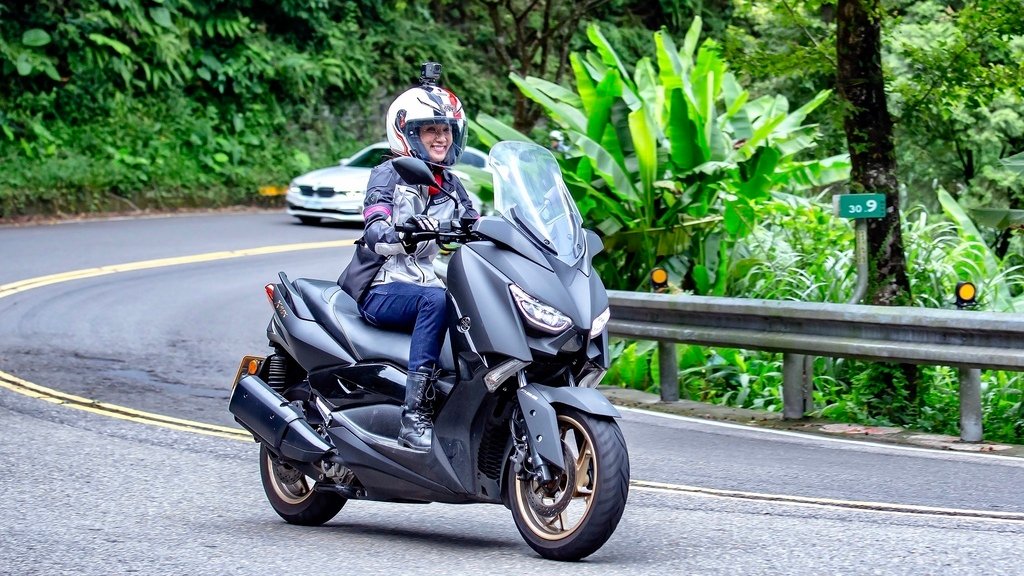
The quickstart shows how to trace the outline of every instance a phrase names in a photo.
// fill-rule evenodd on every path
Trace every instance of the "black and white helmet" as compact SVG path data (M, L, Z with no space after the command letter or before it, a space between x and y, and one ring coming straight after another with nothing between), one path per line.
M425 85L410 89L398 96L388 109L386 120L386 129L390 147L395 154L415 157L430 163L430 158L419 137L420 126L436 124L449 124L451 131L452 144L442 165L451 166L457 162L464 148L466 133L466 122L461 101L453 92L437 86Z

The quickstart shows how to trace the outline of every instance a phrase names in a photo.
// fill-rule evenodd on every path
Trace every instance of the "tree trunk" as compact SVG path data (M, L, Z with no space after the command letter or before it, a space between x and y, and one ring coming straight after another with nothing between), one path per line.
M868 220L868 246L869 272L867 302L877 305L907 305L912 301L901 234L901 218L891 115L887 108L884 80L881 64L881 11L880 0L837 0L837 92L847 103L844 124L851 161L851 192L883 193L887 200L885 217ZM901 368L909 385L908 398L913 406L916 399L916 368L910 364ZM887 378L892 397L898 397L897 383Z
M880 17L879 0L839 0L837 20L837 86L839 94L848 104L844 124L852 164L851 187L854 191L886 194L886 217L870 220L868 226L870 275L868 299L874 305L904 305L910 303L910 289L901 237L899 199L891 117L887 108L883 74L881 66Z

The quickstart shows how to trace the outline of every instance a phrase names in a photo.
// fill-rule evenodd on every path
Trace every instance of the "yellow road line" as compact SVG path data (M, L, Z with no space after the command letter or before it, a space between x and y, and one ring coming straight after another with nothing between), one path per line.
M340 240L310 243L299 243L238 250L213 252L181 257L164 258L90 268L37 277L0 285L0 298L36 288L64 282L101 276L116 273L151 269L163 267L214 261L303 250L341 247L354 245L354 240Z

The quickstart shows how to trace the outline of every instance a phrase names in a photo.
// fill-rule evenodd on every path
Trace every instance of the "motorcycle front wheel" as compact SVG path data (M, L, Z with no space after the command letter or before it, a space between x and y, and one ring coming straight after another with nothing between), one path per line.
M313 489L315 481L294 468L276 459L265 446L261 445L260 456L260 468L262 485L272 507L287 523L308 526L316 526L321 525L336 516L348 500L335 493L317 491Z
M600 548L613 533L622 515L628 495L629 479L629 463L625 442L618 424L614 420L596 417L569 407L559 406L557 419L567 470L552 469L552 482L542 483L538 479L521 480L510 467L507 487L511 511L518 530L528 544L542 557L555 560L574 561L586 557Z

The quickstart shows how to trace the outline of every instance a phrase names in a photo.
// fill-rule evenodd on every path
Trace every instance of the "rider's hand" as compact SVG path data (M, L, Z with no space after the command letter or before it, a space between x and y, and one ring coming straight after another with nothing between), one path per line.
M402 237L402 243L404 248L407 253L411 253L415 250L418 243L436 237L439 223L435 218L424 215L416 215L409 218L404 224L408 227L414 227L417 229L413 232L403 232Z

